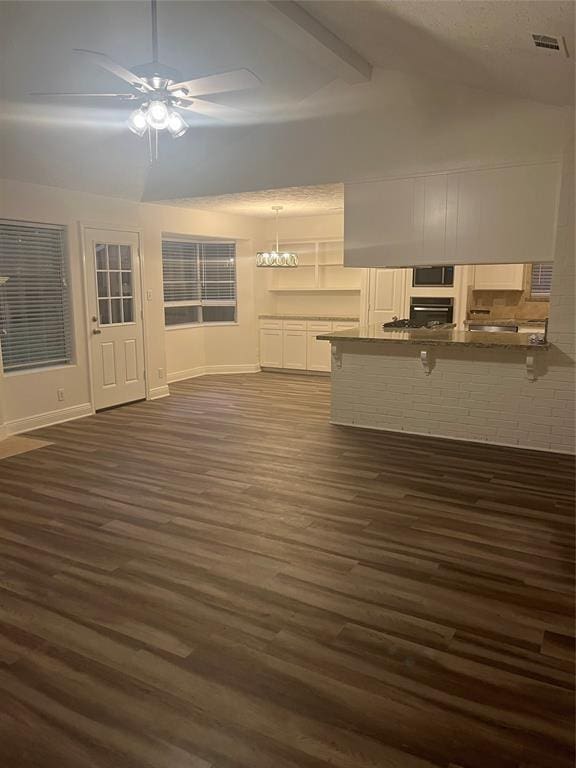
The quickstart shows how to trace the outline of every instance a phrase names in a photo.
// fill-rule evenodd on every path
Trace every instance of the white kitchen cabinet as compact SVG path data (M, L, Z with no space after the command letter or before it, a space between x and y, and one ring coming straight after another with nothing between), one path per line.
M553 260L558 200L559 168L557 162L464 172L457 174L458 181L457 198L457 219L455 226L454 261L458 263L484 264L489 263L504 264Z
M283 368L283 331L280 329L261 328L260 333L260 362L262 367L275 368Z
M304 330L283 330L283 367L291 369L306 370L307 366L307 332Z
M408 276L408 270L398 269L371 269L369 277L368 300L368 323L373 324L381 324L392 320L393 316L400 317L406 316L405 303L406 303L405 294Z
M400 179L345 184L345 243L344 264L350 267L404 267L435 264L472 264L552 261L554 253L560 171L559 162L544 163L438 174Z
M525 264L491 264L489 265L478 265L474 267L474 277L473 286L475 290L516 290L521 291L524 287L524 282Z
M329 341L322 341L317 339L318 331L307 331L307 370L329 372L331 371L331 345Z

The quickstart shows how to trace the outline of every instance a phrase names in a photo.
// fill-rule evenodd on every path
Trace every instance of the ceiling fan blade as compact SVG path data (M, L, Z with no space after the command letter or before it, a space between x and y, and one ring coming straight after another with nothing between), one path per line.
M179 109L195 112L202 115L223 120L229 119L233 120L246 115L247 113L241 110L224 105L200 99L194 99L191 103L185 105L181 103L177 105Z
M138 98L137 94L129 93L101 93L65 92L37 92L29 94L32 96L52 96L57 97L61 96L68 97L111 98L119 98L133 100Z
M253 73L249 70L245 69L236 70L194 79L170 85L168 89L172 92L180 90L185 91L187 96L192 96L243 90L256 87L261 84L260 79Z
M154 89L144 80L129 70L102 53L83 49L74 49L74 53L79 53L88 58L98 66L102 67L140 91L153 91Z

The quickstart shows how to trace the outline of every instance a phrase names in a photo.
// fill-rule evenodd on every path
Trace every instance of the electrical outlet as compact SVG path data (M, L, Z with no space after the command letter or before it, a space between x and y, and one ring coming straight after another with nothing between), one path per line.
M159 379L163 379L164 377L164 369L162 368L158 368L158 377Z
M146 297L147 301L151 301L153 297L153 295L152 290L147 290L146 293Z
M57 391L57 397L58 401L64 401L64 389L62 388L58 388Z

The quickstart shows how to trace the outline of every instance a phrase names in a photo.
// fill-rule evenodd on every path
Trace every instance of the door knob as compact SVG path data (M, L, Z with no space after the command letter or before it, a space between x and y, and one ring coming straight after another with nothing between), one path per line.
M93 329L93 334L98 335L96 334L101 334L102 331L99 329Z
M91 319L93 323L94 322L97 322L98 319L97 316L93 315Z

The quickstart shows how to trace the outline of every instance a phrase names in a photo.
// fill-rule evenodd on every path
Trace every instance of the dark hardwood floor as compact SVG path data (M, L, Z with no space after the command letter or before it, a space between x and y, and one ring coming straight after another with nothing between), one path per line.
M573 460L562 456L330 426L328 379L259 374L201 378L171 386L172 398L132 405L33 433L54 445L0 461L0 765L4 768L536 768L572 767L573 669Z

